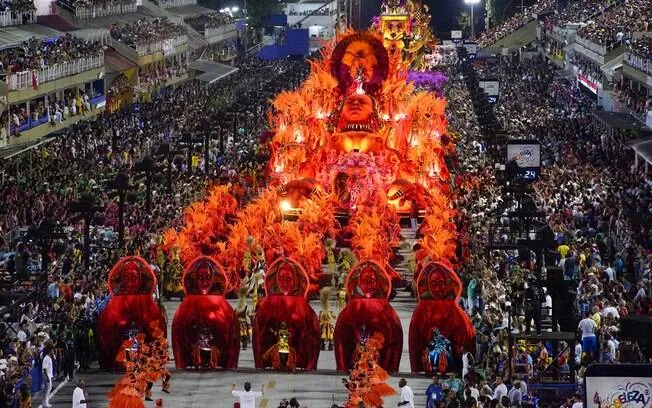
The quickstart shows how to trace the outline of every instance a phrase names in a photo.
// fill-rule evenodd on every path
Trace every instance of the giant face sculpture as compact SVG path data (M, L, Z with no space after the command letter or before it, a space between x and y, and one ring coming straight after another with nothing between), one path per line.
M279 289L283 295L287 295L294 289L296 281L295 276L295 272L289 264L285 264L279 272L277 280Z
M213 273L210 271L208 267L202 267L196 272L197 286L199 290L200 294L204 295L208 294L212 286L213 277Z
M341 121L344 125L368 123L373 113L373 102L370 96L363 94L355 94L348 97L347 98L344 104L341 115L342 120Z
M360 289L364 297L369 298L373 297L375 295L377 288L377 281L376 272L370 267L366 267L360 274L360 278L359 283Z
M440 269L435 269L430 275L428 280L429 286L430 291L434 299L443 299L447 293L446 282L446 277L444 272Z
M125 294L134 294L138 293L140 287L141 281L141 274L135 265L132 265L123 271L120 289L120 293Z

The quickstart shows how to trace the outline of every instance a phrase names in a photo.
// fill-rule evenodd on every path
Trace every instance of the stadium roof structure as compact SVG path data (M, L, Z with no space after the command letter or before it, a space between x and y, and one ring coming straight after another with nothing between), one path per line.
M227 65L205 60L199 60L190 64L190 68L198 72L198 74L195 78L200 81L211 84L238 71L238 68Z

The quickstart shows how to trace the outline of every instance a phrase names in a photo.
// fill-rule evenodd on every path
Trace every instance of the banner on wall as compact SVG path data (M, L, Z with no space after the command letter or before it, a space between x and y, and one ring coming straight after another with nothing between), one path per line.
M652 408L652 365L637 364L611 365L598 364L587 369L585 377L585 400L584 407L589 408Z
M594 83L586 76L578 73L577 78L578 78L578 82L591 92L597 95L598 93L598 85Z

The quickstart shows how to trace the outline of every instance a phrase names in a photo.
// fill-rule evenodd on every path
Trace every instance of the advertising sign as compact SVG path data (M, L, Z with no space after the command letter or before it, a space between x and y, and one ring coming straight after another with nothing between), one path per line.
M588 408L648 408L652 408L652 378L638 377L632 377L628 378L620 377L589 377L586 381L588 399L584 405Z
M469 58L471 59L475 58L475 57L477 53L477 43L473 42L466 42L462 45L466 48Z
M506 163L514 162L516 164L517 168L516 174L511 175L530 181L536 180L540 172L541 163L540 144L537 140L513 140L508 142L507 147L507 154Z
M507 162L514 160L518 166L518 167L523 168L540 167L541 163L540 152L540 145L538 142L532 143L523 143L519 141L510 141L507 147Z
M586 370L585 381L585 398L584 407L589 408L652 408L652 366L641 364L624 364L617 366L602 364L598 364Z
M486 79L484 80L480 80L479 83L479 87L483 89L487 94L489 96L498 96L500 95L499 88L499 81L490 79Z

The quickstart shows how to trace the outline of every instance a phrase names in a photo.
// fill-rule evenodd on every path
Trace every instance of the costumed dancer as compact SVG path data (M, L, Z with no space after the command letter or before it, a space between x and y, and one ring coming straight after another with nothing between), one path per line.
M325 240L325 245L327 256L327 260L328 270L331 274L331 287L337 287L338 283L337 263L335 256L335 248L336 244L335 240L329 238Z
M164 296L169 300L173 295L178 294L181 300L183 299L183 290L181 281L183 273L183 266L180 260L178 248L174 248L172 261L166 264L165 271L166 271L165 276L164 292Z
M251 266L252 260L252 254L251 252L255 245L255 238L249 235L246 239L246 248L244 253L242 265L244 273L244 276L249 277L251 271L252 265Z
M414 279L416 271L416 255L414 250L410 242L406 240L401 244L401 248L405 253L405 260L407 264L407 267L409 275L412 279L414 285Z
M434 328L432 335L432 339L428 346L428 350L424 352L424 362L425 372L429 375L433 375L437 373L442 374L447 373L450 369L454 360L452 353L452 344L447 338L443 336L437 328Z
M237 311L240 327L240 337L242 346L242 350L246 350L251 339L251 313L250 309L247 304L247 287L244 286L239 289L238 294L238 306Z
M338 307L340 311L343 310L346 305L346 280L349 272L353 265L357 264L357 259L353 252L349 248L344 248L340 253L339 271L338 288Z
M202 356L208 354L209 356L208 362L209 369L216 369L219 363L220 353L218 348L214 343L214 338L209 329L210 328L204 327L201 331L197 342L193 349L193 366L198 369L203 367L205 365Z
M333 341L334 327L333 323L335 319L335 315L330 309L330 301L331 289L326 287L320 291L320 297L322 308L319 315L321 334L321 350L326 350L326 346L328 343L328 350L333 350Z
M296 368L296 359L295 353L290 344L290 340L291 334L285 322L281 322L279 329L275 333L277 339L277 343L269 352L273 353L272 358L272 365L274 369L292 371Z
M256 249L256 261L253 272L250 277L249 282L249 293L251 293L253 302L254 308L257 306L259 297L264 294L264 289L265 271L266 265L264 252L261 247L257 246Z

